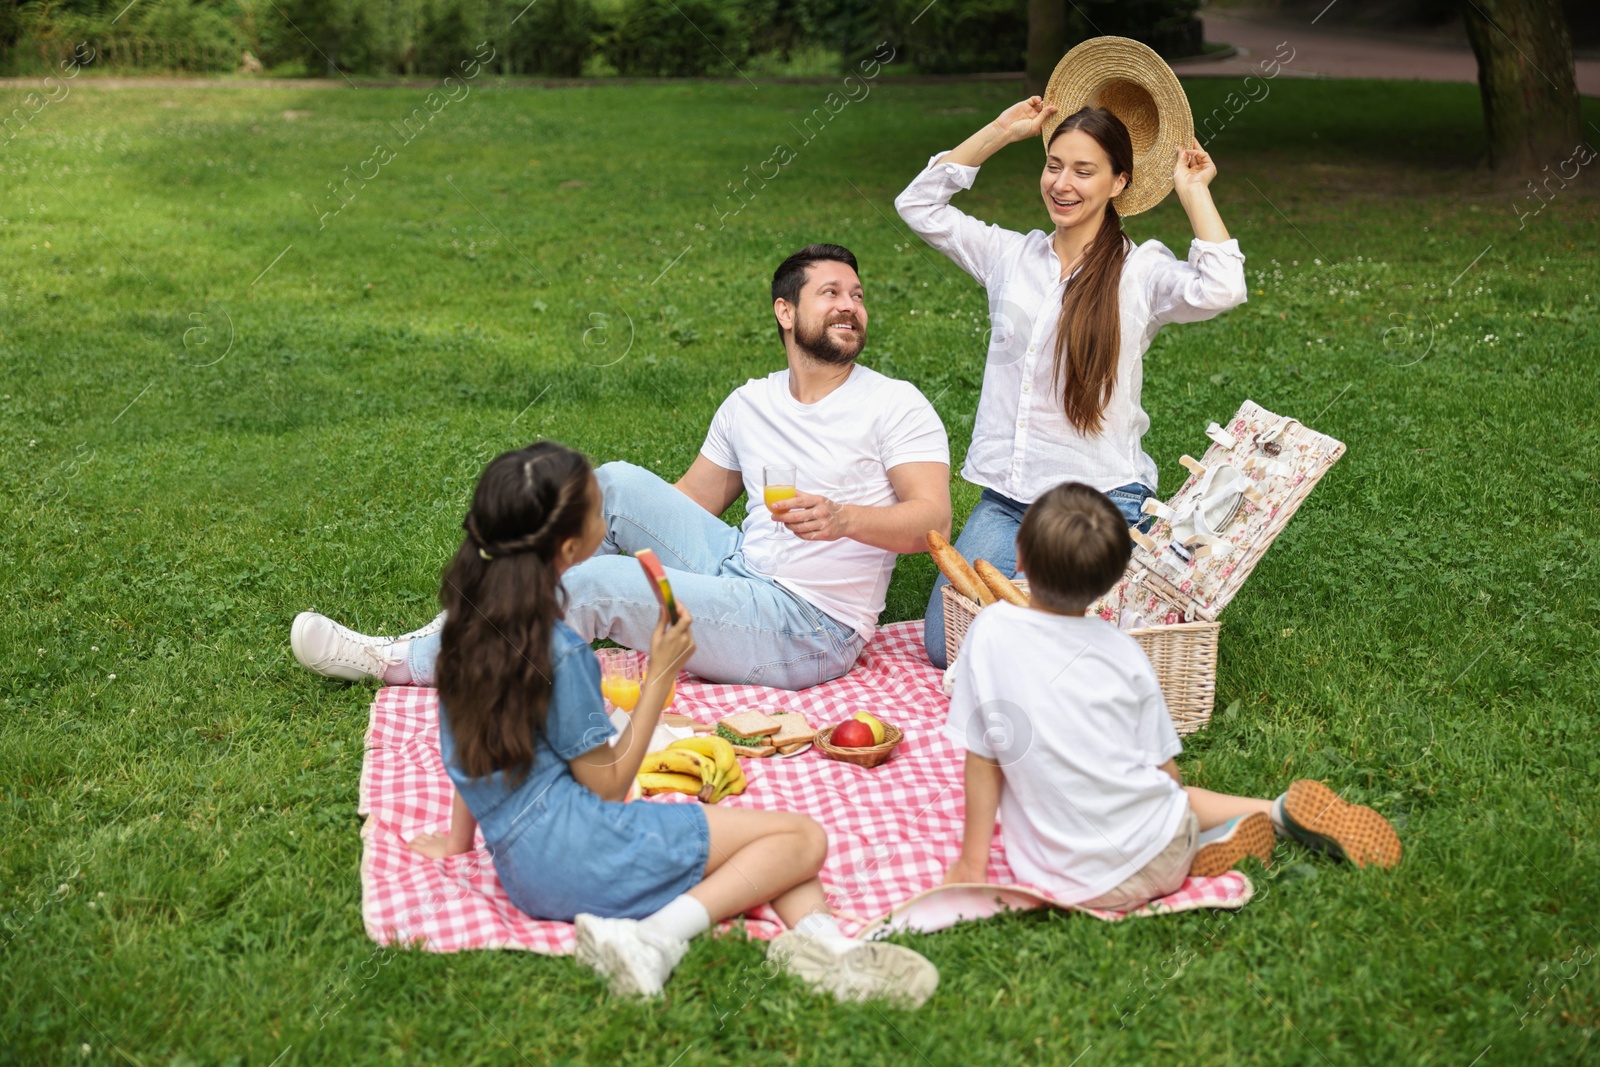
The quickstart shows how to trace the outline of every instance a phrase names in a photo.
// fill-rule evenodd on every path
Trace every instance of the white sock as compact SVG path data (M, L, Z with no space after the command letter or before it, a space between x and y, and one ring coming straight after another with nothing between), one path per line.
M816 939L839 953L855 946L856 942L845 935L839 927L835 918L832 914L812 913L803 917L794 927L794 932Z
M1270 812L1270 817L1277 835L1285 837L1289 836L1284 823L1283 807L1287 793L1279 795L1273 802Z
M382 681L387 685L410 685L414 680L409 666L407 652L409 641L401 640L378 649L379 654L390 662L383 672Z
M709 929L711 925L711 918L703 905L695 898L686 893L675 898L660 910L641 921L641 928L655 934L686 942Z

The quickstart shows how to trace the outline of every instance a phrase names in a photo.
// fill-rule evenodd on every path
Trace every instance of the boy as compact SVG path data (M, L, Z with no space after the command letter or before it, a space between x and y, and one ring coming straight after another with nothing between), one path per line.
M1109 497L1080 483L1063 483L1031 504L1017 534L1018 565L1030 582L1031 606L995 603L971 623L959 660L946 734L965 749L966 814L962 853L944 883L984 882L997 809L1005 819L1007 859L1018 881L1047 891L1063 904L1123 912L1178 890L1187 876L1219 875L1250 854L1270 864L1275 835L1283 834L1361 865L1395 866L1401 857L1400 841L1388 821L1370 808L1349 804L1320 782L1301 779L1275 800L1234 797L1183 784L1174 757L1182 750L1151 665L1133 638L1084 611L1122 577L1133 549L1126 521Z

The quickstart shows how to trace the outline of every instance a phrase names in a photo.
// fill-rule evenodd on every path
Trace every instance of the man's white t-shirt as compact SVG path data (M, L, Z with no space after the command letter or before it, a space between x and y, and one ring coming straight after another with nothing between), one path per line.
M1000 602L984 609L972 623L957 661L954 692L944 731L951 742L1001 765L1003 780L999 806L1006 858L1018 881L1044 889L1062 903L1079 903L1109 892L1153 860L1175 836L1188 803L1181 786L1158 767L1182 750L1151 664L1135 640L1099 618L1057 615Z
M847 538L830 541L803 540L774 520L763 499L765 466L794 467L798 492L817 494L839 504L886 506L900 502L888 477L888 469L909 462L950 463L947 434L932 405L915 386L856 364L845 382L815 404L802 404L791 394L788 369L745 383L725 400L714 417L700 453L720 467L741 472L748 497L743 542L743 557L752 571L772 579L869 640L881 612L897 554Z

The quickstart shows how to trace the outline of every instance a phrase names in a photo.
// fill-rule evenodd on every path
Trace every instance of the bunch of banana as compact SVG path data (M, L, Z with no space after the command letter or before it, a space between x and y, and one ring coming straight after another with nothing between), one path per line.
M663 792L677 792L695 796L704 803L715 803L727 795L744 792L746 782L732 746L725 739L709 735L699 735L671 743L667 749L648 754L641 765L638 781L642 794L648 796Z

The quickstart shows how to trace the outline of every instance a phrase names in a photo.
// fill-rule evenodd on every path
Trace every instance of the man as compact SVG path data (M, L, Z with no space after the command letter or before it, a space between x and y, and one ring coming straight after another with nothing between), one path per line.
M776 270L772 285L773 308L788 367L736 389L716 412L699 455L675 485L632 463L607 463L597 470L609 532L595 556L568 571L562 580L568 599L565 621L587 640L607 638L632 648L647 649L660 609L638 562L621 554L651 548L666 566L676 597L693 612L696 650L687 669L709 681L801 689L844 675L875 630L897 554L924 551L927 530L950 531L948 436L930 403L914 386L855 364L866 341L867 316L855 256L839 245L813 244L793 254ZM431 685L443 618L399 638L362 636L321 615L305 611L294 622L290 641L297 660L317 674L350 680L371 676L392 684ZM796 493L769 507L762 501L766 468L793 468ZM737 530L719 518L742 493L748 494L747 518Z

